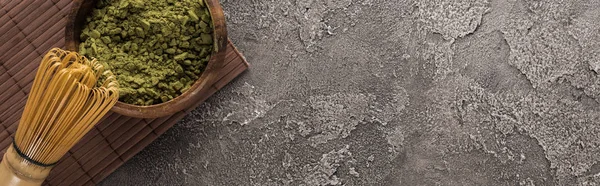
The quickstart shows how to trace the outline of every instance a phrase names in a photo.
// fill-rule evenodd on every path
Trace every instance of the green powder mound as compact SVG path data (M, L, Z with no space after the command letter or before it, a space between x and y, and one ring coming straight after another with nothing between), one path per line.
M79 53L90 58L94 58L103 63L115 74L120 85L120 101L131 104L140 105L150 105L162 103L177 97L187 90L200 76L208 62L213 49L213 27L209 12L203 0L113 0L109 1L101 0L88 18L80 36L82 42L79 49Z

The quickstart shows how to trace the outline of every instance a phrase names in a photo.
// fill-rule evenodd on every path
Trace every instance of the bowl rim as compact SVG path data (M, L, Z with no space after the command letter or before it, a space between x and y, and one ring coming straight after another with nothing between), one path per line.
M205 4L210 12L213 26L213 35L214 49L207 65L201 75L187 91L172 99L163 103L145 106L130 104L119 101L115 104L111 110L122 115L138 118L158 118L168 116L189 108L195 105L202 99L202 91L206 88L210 88L215 81L217 77L219 70L222 69L226 53L227 38L227 32L224 13L222 8L218 0L204 0ZM85 6L89 9L99 0L74 0L71 11L67 17L67 24L65 30L65 49L73 51L78 51L78 47L80 42L79 36L86 17L90 12L79 11Z

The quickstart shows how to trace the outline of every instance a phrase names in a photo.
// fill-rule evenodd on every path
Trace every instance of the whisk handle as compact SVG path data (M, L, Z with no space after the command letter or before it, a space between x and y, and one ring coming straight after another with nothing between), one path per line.
M9 186L38 186L42 184L40 183L36 183L22 179L13 172L3 160L0 164L0 185Z
M0 186L40 186L48 175L52 167L42 167L31 163L21 157L15 150L12 145L10 146L4 156L0 164Z

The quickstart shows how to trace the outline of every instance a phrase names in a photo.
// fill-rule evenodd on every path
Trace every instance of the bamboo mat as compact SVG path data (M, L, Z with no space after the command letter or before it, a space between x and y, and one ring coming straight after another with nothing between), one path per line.
M63 47L65 42L64 38L65 32L66 16L70 8L71 0L0 0L0 148L5 150L11 142L33 81L36 69L43 55L50 49L54 47ZM75 146L67 154L52 171L45 184L50 185L95 185L136 154L180 120L190 111L201 103L200 101L194 107L167 117L152 119L145 119L131 118L114 113L110 113ZM222 71L220 79L211 87L204 90L202 102L241 73L248 68L248 64L230 41L225 61L226 65ZM0 155L5 154L3 150Z

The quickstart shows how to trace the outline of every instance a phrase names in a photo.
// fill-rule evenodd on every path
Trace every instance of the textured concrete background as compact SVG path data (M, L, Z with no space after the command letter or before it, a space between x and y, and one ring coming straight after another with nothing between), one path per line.
M600 0L286 0L221 0L227 15L230 36L252 65L249 71L219 92L155 142L104 181L102 185L600 185L600 179L600 62Z

